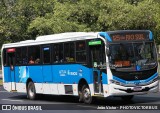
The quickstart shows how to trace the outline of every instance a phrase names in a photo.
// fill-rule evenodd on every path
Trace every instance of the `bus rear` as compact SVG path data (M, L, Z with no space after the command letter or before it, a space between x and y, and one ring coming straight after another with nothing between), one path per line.
M151 92L158 92L159 87L158 82L158 74L157 70L158 68L157 55L154 41L153 36L151 31L146 30L142 31L138 30L133 31L129 30L131 31L120 31L104 32L100 33L100 36L104 37L107 41L107 45L106 50L108 58L107 59L108 66L107 68L107 72L109 84L109 95L118 96L122 96L123 99L130 99L136 94L143 94Z

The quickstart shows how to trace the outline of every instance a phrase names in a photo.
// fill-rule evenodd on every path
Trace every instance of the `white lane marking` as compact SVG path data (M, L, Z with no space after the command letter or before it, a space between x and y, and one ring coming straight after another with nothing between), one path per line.
M77 106L82 107L86 107L95 108L93 109L98 108L93 106L88 106L84 105L86 106L81 105L77 105Z
M2 99L0 100L11 101L16 101L23 102L23 100L18 100L6 99Z

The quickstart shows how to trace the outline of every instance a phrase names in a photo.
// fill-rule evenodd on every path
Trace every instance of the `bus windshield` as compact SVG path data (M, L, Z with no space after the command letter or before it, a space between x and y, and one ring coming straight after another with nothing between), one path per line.
M122 43L110 44L110 53L109 60L111 69L115 69L119 71L137 71L150 69L155 67L156 65L156 54L155 47L153 42L133 42L131 43Z

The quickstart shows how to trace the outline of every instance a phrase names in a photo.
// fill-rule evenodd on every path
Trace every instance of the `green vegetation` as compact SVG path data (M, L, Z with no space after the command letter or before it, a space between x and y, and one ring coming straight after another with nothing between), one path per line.
M22 41L22 40L35 39L36 36L57 33L65 32L88 31L106 31L113 30L136 29L148 29L153 31L157 44L160 44L160 2L159 0L35 0L1 0L0 3L0 47L4 43Z
M4 84L3 83L3 80L1 78L0 80L0 85Z

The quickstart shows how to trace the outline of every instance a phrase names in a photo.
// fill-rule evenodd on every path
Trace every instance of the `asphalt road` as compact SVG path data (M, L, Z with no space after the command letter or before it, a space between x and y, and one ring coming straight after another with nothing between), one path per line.
M21 93L17 93L7 92L4 90L2 86L0 86L0 102L1 106L0 107L2 107L2 103L4 105L24 106L40 106L42 110L37 112L42 112L46 109L45 113L53 111L57 113L57 112L70 113L75 111L76 109L76 112L83 112L87 110L88 113L100 112L101 113L106 112L121 113L128 112L135 113L135 110L111 110L111 108L103 110L101 109L100 108L97 112L97 108L99 108L117 106L117 108L119 108L118 106L124 106L122 107L130 106L134 106L138 105L142 106L146 105L151 106L159 105L160 107L160 92L158 93L151 94L145 95L138 95L134 97L132 101L125 101L118 97L109 97L105 99L103 98L95 98L93 103L89 105L82 103L77 102L78 98L73 96L61 96L43 95L39 95L39 98L35 100L28 100L26 96L26 94ZM136 110L142 113L146 113L150 111L152 111L151 110ZM153 113L159 113L160 110L152 110ZM15 110L11 111L16 113L20 111L19 110L13 111ZM8 111L6 111L0 110L0 113L2 112L3 113ZM29 111L22 111L27 113Z

